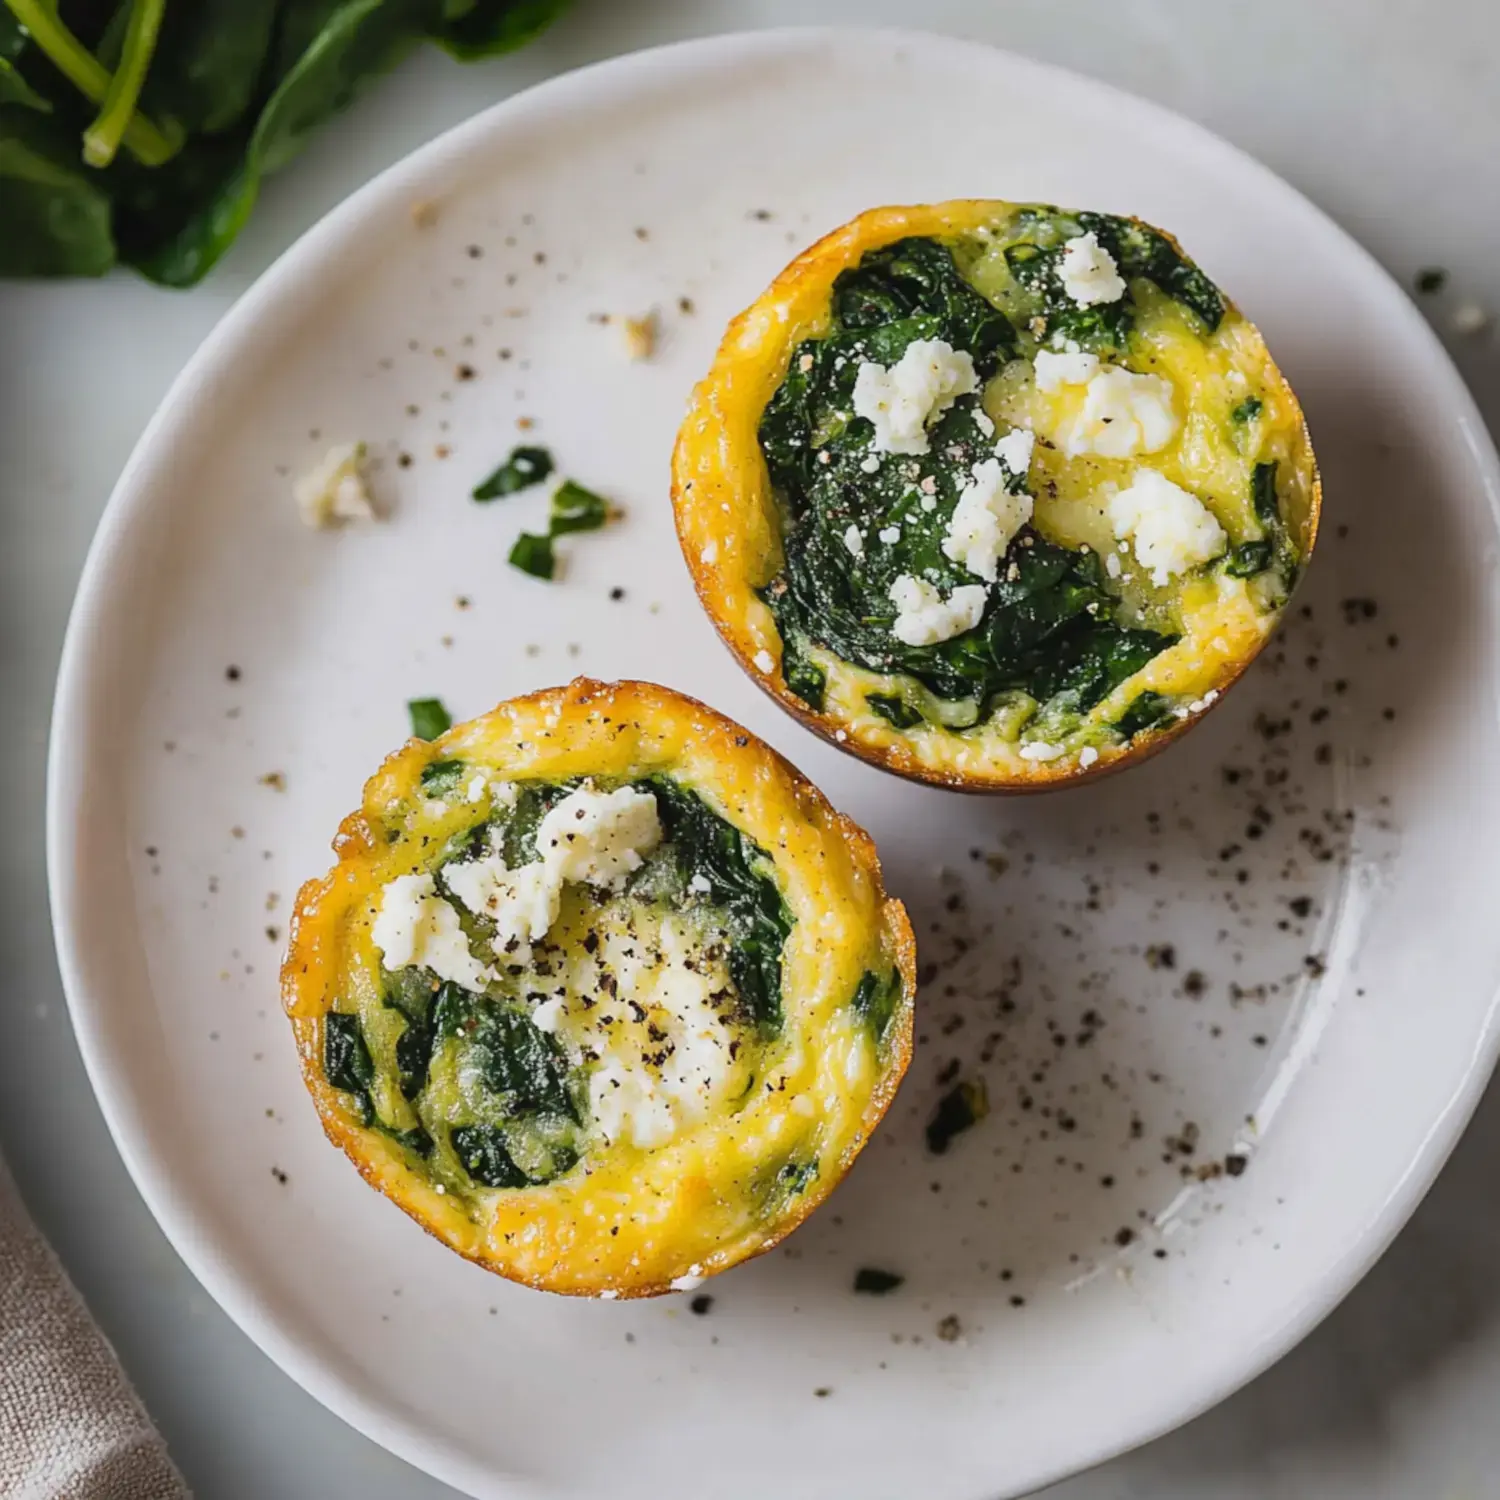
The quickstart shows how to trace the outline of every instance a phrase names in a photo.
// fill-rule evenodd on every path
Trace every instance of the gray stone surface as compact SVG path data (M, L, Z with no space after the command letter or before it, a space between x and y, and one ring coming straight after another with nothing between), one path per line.
M42 784L52 682L69 602L91 532L117 473L168 382L224 310L286 244L368 176L476 109L563 68L656 43L748 26L852 20L912 25L983 39L1114 82L1194 117L1268 163L1341 221L1407 286L1418 267L1444 265L1451 279L1443 297L1424 300L1494 428L1500 425L1500 345L1493 331L1460 337L1450 320L1465 301L1500 312L1500 91L1494 87L1500 12L1479 0L1301 0L1228 5L1188 0L584 0L540 45L517 57L463 70L434 55L416 60L318 139L302 163L268 190L249 231L206 288L166 295L124 277L98 285L0 286L0 694L9 716L12 771L0 781L0 971L7 977L0 1063L0 1140L34 1212L118 1348L189 1479L206 1500L355 1496L368 1500L433 1500L453 1493L407 1468L318 1407L250 1345L187 1274L136 1196L103 1125L76 1052L58 984L47 915L42 848ZM1056 1500L1480 1500L1500 1471L1500 1279L1500 1205L1490 1164L1500 1146L1500 1100L1492 1093L1434 1192L1377 1270L1306 1344L1250 1388L1180 1432L1049 1493Z

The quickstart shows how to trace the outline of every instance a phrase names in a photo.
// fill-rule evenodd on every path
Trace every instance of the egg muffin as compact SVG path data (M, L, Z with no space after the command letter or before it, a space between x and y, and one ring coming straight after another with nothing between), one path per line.
M914 940L903 906L886 895L872 841L763 742L707 707L658 685L581 681L512 700L430 742L414 739L384 762L335 839L336 865L300 892L281 981L308 1087L326 1132L373 1185L452 1249L505 1277L542 1290L604 1298L648 1296L686 1287L775 1245L830 1194L885 1111L909 1062L912 1032Z
M1144 757L1187 729L1238 677L1268 638L1307 562L1316 536L1321 487L1302 411L1256 329L1170 236L1138 220L1032 204L970 201L870 210L807 250L730 326L708 375L696 389L673 456L673 496L679 537L703 605L742 666L798 718L855 754L907 777L970 790L1033 790L1094 777Z

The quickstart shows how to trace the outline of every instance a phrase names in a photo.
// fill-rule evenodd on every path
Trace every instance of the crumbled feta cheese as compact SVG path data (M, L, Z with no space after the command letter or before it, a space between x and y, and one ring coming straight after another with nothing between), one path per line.
M1111 552L1105 555L1105 570L1110 579L1119 579L1122 572L1122 566L1118 554Z
M859 466L862 472L872 475L880 470L880 458L874 454L868 454L861 462Z
M431 873L398 876L384 886L371 932L372 944L382 952L385 968L391 971L424 966L441 979L480 990L496 976L472 956L455 908L438 893Z
M467 784L465 796L468 803L477 803L483 800L488 786L487 776L482 771L476 773Z
M843 543L852 556L857 558L863 556L864 550L864 539L857 525L851 524L843 534Z
M899 526L889 526L879 530L877 534L879 539L882 543L891 544L901 540L901 530Z
M976 464L961 493L941 545L945 555L976 575L989 581L997 580L999 559L1033 513L1033 497L1028 493L1012 494L1006 487L1005 472L999 459L989 459Z
M762 649L757 652L753 658L754 664L762 673L769 675L774 671L775 663L774 659L768 651Z
M689 880L687 888L690 893L699 894L708 894L712 888L712 883L703 873L697 873Z
M1021 745L1018 753L1023 760L1034 762L1047 762L1060 758L1065 752L1064 746L1041 741L1034 741Z
M1053 437L1070 457L1090 453L1118 459L1158 451L1173 439L1179 428L1170 381L1153 374L1139 374L1115 365L1103 364L1071 343L1064 352L1038 351L1035 360L1036 384L1043 393L1059 394L1065 386L1085 386L1082 409L1064 416Z
M934 495L927 493L923 493L920 498L919 502L920 508L924 513L931 513L937 509L937 502Z
M304 523L313 528L329 528L351 521L377 519L367 484L365 472L366 446L362 441L331 447L322 460L294 483L293 493Z
M1085 746L1079 751L1078 762L1080 768L1087 769L1096 763L1099 759L1099 750L1093 746Z
M935 586L925 580L903 573L891 584L889 593L899 612L892 626L892 634L905 645L918 646L934 644L956 637L977 625L983 613L987 590L981 585L961 585L945 601Z
M853 401L855 413L871 421L875 428L874 449L885 452L917 454L928 452L927 424L949 407L958 396L975 391L978 382L971 355L941 340L914 340L892 367L862 360L857 373Z
M699 1274L690 1273L671 1279L670 1288L675 1291L688 1291L695 1290L703 1285L706 1278Z
M1059 273L1064 291L1079 308L1118 301L1126 291L1126 285L1111 254L1099 242L1092 231L1069 240L1064 246L1059 266Z
M1468 302L1459 306L1455 311L1452 318L1452 325L1455 332L1464 335L1472 335L1480 333L1488 327L1491 320L1488 311L1476 302Z
M1110 496L1105 507L1116 538L1131 537L1136 558L1159 588L1173 578L1222 554L1227 544L1226 533L1208 509L1196 497L1152 469L1138 469L1130 486Z
M982 408L977 408L974 413L974 422L982 437L989 438L993 436L996 430L994 422Z
M1013 475L1025 475L1029 469L1036 441L1034 432L1023 428L1014 428L997 442L994 449L996 456Z
M711 540L700 550L700 560L705 564L711 564L716 561L718 554L717 544Z
M586 785L573 791L546 814L535 834L539 860L511 870L499 852L445 866L444 877L449 891L472 912L491 918L496 928L494 946L498 957L516 957L545 936L559 913L563 885L571 881L614 890L643 863L643 855L656 847L662 836L654 795L625 786L603 794Z
M1063 351L1038 350L1034 358L1034 374L1037 388L1045 394L1057 394L1066 385L1086 384L1100 366L1099 357L1080 349L1076 342L1069 342Z

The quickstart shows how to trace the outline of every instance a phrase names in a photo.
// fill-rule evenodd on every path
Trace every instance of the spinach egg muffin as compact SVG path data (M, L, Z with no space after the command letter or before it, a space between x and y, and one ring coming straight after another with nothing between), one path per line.
M1237 678L1272 631L1314 545L1321 489L1301 409L1256 329L1169 236L1135 219L990 200L870 210L803 253L729 329L709 374L696 389L673 456L673 493L679 538L705 608L743 667L796 716L859 756L912 778L973 790L1028 790L1101 774L1150 753L1190 726Z
M336 866L301 890L281 980L308 1087L326 1131L371 1183L451 1248L505 1277L540 1289L612 1299L680 1290L775 1245L830 1194L885 1111L907 1066L912 1041L913 937L903 906L885 894L872 841L764 743L705 706L657 685L579 681L505 703L431 742L413 740L385 761L335 839Z

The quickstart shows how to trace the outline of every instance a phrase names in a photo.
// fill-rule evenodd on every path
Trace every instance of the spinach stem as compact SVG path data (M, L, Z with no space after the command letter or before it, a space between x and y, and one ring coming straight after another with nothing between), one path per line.
M119 63L109 83L97 117L83 136L83 154L86 164L100 168L108 166L116 156L126 131L136 114L136 107L153 55L165 7L165 0L133 0Z
M66 27L48 0L2 0L34 42L67 79L94 104L103 104L111 90L112 75ZM133 94L119 141L145 166L159 166L172 157L180 145L134 108ZM154 47L155 31L153 26L150 42ZM136 17L132 14L131 29L135 28ZM148 46L145 60L149 62L150 50Z

